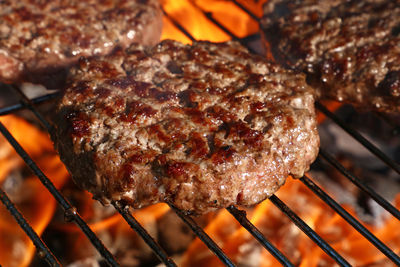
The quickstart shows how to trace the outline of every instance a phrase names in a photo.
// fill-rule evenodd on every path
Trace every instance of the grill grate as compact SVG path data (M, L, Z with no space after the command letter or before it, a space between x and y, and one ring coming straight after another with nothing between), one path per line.
M166 264L166 266L170 267L177 266L173 260L169 258L165 251L161 248L159 244L151 237L143 227L131 214L127 208L122 206L118 203L113 203L113 205L127 222L133 230L137 232L154 252L159 259Z
M268 199L277 207L295 223L297 227L298 227L311 239L325 252L333 259L342 266L351 266L346 260L323 239L314 231L295 213L283 202L277 197L274 195Z
M235 206L231 206L227 208L227 209L243 227L249 231L275 258L285 266L294 266L282 253L281 251L280 251L268 241L258 229L247 219L245 211L238 210Z
M187 216L180 210L171 204L168 205L175 211L175 212L192 230L196 235L198 237L205 243L210 250L214 252L217 257L227 266L235 266L232 261L228 258L222 250L204 231L191 217Z
M48 263L52 266L61 266L57 259L55 257L46 245L32 228L23 216L17 209L11 201L5 192L0 188L0 200L6 207L14 217L23 230L24 230L29 237L37 248L38 249L38 253L42 255Z
M75 222L81 229L110 266L119 266L118 262L102 243L76 211L76 210L55 187L52 183L43 173L0 121L0 131L63 208L67 219ZM391 250L371 233L358 221L347 212L311 180L306 175L300 180L320 198L331 207L391 260L400 266L400 258ZM333 259L341 266L351 266L347 261L301 219L284 203L275 195L268 199L286 215ZM366 185L357 177L345 168L332 156L322 149L319 155L395 217L400 220L400 211L393 206L375 191ZM50 266L59 266L60 264L52 253L24 219L4 192L0 190L0 196L1 200L23 229L32 240L39 251L39 255L47 261ZM232 206L227 209L238 222L246 229L284 266L295 266L275 246L271 244L247 218L245 212ZM158 258L167 266L177 266L175 263L136 220L129 211L118 203L113 203L114 206L133 230L137 232L152 249ZM316 107L328 117L341 127L375 155L400 174L400 166L362 136L358 132L342 121L321 104L317 102ZM8 114L24 109L30 109L50 132L50 124L35 110L35 105L55 98L59 94L53 93L29 100L17 87L13 87L16 93L20 95L22 100L19 104L8 106L0 109L0 116ZM197 225L191 217L186 215L181 211L170 205L175 212L193 231L220 259L227 266L234 266L233 262L229 259L219 246ZM249 46L249 42L255 38L251 35L244 38L238 37L214 18L213 14L205 11L197 7L205 16L233 39L237 40L254 52ZM185 35L191 40L195 41L194 37L177 21L164 11L164 15ZM234 4L246 13L257 22L259 18L237 1L231 0ZM399 128L398 124L394 124L395 129Z
M70 221L74 221L81 229L100 253L106 260L111 266L119 266L116 260L112 254L107 250L100 240L78 213L74 207L64 197L57 189L54 185L46 176L40 169L32 159L15 139L2 123L0 121L0 131L3 135L34 173L38 177L42 183L54 197L64 210L66 219ZM29 231L30 226L28 224L20 226L26 231ZM18 214L13 212L11 209L11 214L17 219ZM45 251L45 260L48 256L47 251Z
M391 260L398 265L400 265L400 257L396 255L393 251L384 244L375 236L368 230L355 218L351 215L319 187L310 179L306 176L299 179L309 188L320 198L339 214L343 218L350 224L360 233Z
M344 130L356 140L360 143L372 153L377 157L382 160L385 164L391 168L399 174L400 174L400 165L395 162L391 159L384 153L359 133L351 127L344 122L339 118L331 112L328 109L318 102L316 102L316 107L328 117L331 119Z

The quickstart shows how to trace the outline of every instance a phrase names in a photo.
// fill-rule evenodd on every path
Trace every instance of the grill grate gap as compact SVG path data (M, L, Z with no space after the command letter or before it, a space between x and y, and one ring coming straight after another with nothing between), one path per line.
M258 22L260 21L260 18L253 13L243 5L236 0L231 0L231 2L232 2L242 10L246 13L254 20Z
M295 213L283 202L277 196L273 195L268 199L277 207L287 216L311 239L325 252L341 266L351 266L346 260L312 229Z
M377 248L396 264L400 266L400 257L398 256L389 248L366 228L356 219L349 213L344 209L318 186L309 178L306 175L299 179L310 189L322 200L330 206L337 213L356 229L360 233Z
M223 263L227 266L231 267L235 266L233 263L222 250L208 235L200 226L198 226L196 222L189 216L185 215L183 211L180 210L170 203L167 204L174 210L174 211L192 230L207 246L221 261Z
M332 120L356 140L360 143L372 153L380 159L391 168L399 174L400 174L400 165L395 162L391 159L384 153L378 148L361 135L361 134L341 120L341 119L331 112L328 109L318 102L316 102L316 107L323 113Z
M160 246L149 234L143 227L132 215L129 211L127 207L123 207L120 203L112 203L115 208L121 215L134 231L138 233L147 244L153 251L159 259L161 261L167 265L165 266L172 267L177 266L175 262L170 258L168 256L164 250Z
M32 241L39 252L39 255L46 260L49 265L56 267L61 265L57 259L52 253L43 241L32 228L23 216L11 201L5 192L0 188L0 199L21 227L29 237Z
M102 256L103 256L110 266L119 266L119 265L114 257L106 247L103 244L97 236L89 227L79 214L75 211L73 206L64 197L57 189L54 185L46 176L40 169L32 159L15 139L2 123L0 121L0 131L3 135L34 173L62 207L66 213L66 215L69 215L69 219L77 224L89 239Z
M283 266L294 266L281 251L278 250L273 244L269 242L261 232L247 219L245 211L240 210L233 206L231 206L227 208L227 209L241 225L259 241Z
M320 149L319 156L325 160L331 165L337 169L353 183L362 190L370 196L381 206L389 212L395 217L399 220L400 220L400 211L391 204L367 185L364 182L349 171L334 158L329 154L322 149Z
M246 46L249 51L253 53L257 54L257 50L256 52L252 47L248 46L246 40L241 38L240 38L214 18L212 12L209 12L205 11L197 5L196 5L193 3L192 2L193 6L194 6L203 13L205 17L206 17L213 23L217 26L224 32L228 35L234 40L237 41L243 45Z
M196 39L178 22L172 17L163 9L162 9L164 16L170 20L174 26L178 28L182 33L192 41L196 41Z

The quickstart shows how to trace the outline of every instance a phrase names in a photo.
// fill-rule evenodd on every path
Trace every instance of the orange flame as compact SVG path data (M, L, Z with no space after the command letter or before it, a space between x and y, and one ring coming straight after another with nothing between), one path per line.
M367 266L384 260L386 257L351 226L300 182L293 179L288 179L285 185L277 192L277 196L283 201L336 250L350 262L359 266ZM311 240L301 231L269 201L264 201L254 208L254 211L250 212L248 216L254 225L262 231L264 235L296 265L303 266L320 266L324 264L331 266L335 263ZM238 223L232 219L231 215L225 211L221 211L217 216L204 230L219 244L227 255L237 263L241 264L241 259L246 257L246 247L251 247L256 256L252 259L257 261L259 266L263 267L280 265L276 259L257 242L244 228L239 227ZM224 266L207 248L200 240L196 239L183 256L182 266ZM382 227L367 225L367 228L383 242L393 249L396 254L400 252L400 229L396 218L390 216ZM395 206L400 209L400 193L395 200ZM346 210L356 217L355 213L351 207L345 206Z
M186 29L190 29L191 35L197 40L212 40L218 42L226 41L229 40L229 36L207 19L202 13L200 9L193 5L190 1L184 0L175 1L171 0L163 0L163 6L164 10L180 24ZM182 33L177 34L178 30L174 26L171 28L169 23L167 23L163 30L162 39L173 39L181 41L187 43L191 41L186 38L182 38Z
M22 119L11 115L0 117L0 121L6 126L16 139L34 160L47 176L51 178L56 187L61 187L68 176L68 174L65 168L54 151L52 143L47 135ZM17 206L35 231L40 235L44 230L51 218L54 212L56 204L54 198L40 182L37 177L32 176L23 180L19 190L19 196L24 198L17 203ZM3 205L0 205L0 262L4 263L8 266L27 266L30 262L34 251L34 247L32 242L19 226L8 212ZM23 162L8 142L1 135L0 140L0 184L15 169L23 166ZM25 136L28 132L30 137Z

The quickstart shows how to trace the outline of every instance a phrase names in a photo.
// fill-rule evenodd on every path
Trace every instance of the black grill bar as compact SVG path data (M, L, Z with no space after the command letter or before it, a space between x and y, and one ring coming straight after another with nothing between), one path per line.
M260 21L260 18L258 17L243 5L237 1L235 0L231 0L231 2L232 2L247 14L254 20L258 22Z
M231 206L227 208L227 209L241 225L259 241L279 262L284 266L290 267L294 266L281 251L280 251L271 243L270 243L262 233L247 219L245 211L240 210L233 206Z
M49 122L47 122L40 112L36 109L31 100L23 93L19 87L15 85L11 85L12 88L21 96L22 100L21 100L23 104L25 104L28 109L39 119L48 132L51 132L52 128L51 130L52 127Z
M13 105L0 108L0 116L1 116L13 113L14 112L27 108L26 104L25 104L22 102L19 103L14 105ZM34 105L46 102L55 98L59 96L59 92L55 92L55 93L46 94L46 95L38 97L31 99L31 103Z
M186 36L193 42L193 41L197 41L196 40L182 25L173 18L163 9L162 9L164 16L168 18L173 24L176 27Z
M155 241L131 214L126 211L118 203L114 203L114 206L127 222L133 230L137 232L150 247L159 259L168 266L176 266L176 264L172 261L161 247ZM171 207L185 223L189 225L194 232L221 260L226 266L234 266L232 262L206 233L189 217L184 215L181 211L170 204ZM51 131L51 125L45 120L43 116L37 116L41 123L46 127L48 131ZM25 104L31 106L30 110L34 112L35 115L40 114L29 102ZM21 95L25 96L24 95L21 91ZM14 87L15 90L19 90L18 89ZM182 214L178 214L179 211Z
M168 202L169 205L174 211L192 230L197 236L201 240L207 245L207 246L221 261L226 266L232 267L235 266L234 264L214 241L214 240L209 237L207 233L200 227L197 224L193 219L185 214L180 209L176 208L173 204L169 203Z
M398 266L400 266L400 257L397 255L366 228L362 224L343 208L327 194L310 179L306 175L299 179L320 198L332 208L336 212L351 225L377 248Z
M269 199L288 216L289 216L296 225L304 232L319 246L330 256L337 262L343 266L350 266L350 264L317 234L303 221L292 211L279 199L275 196L273 196ZM199 9L206 17L220 28L232 38L232 39L237 40L247 47L251 52L256 53L252 48L248 46L247 42L237 36L221 24L215 19L213 18L212 13L204 11L198 6L192 3L195 7ZM184 28L176 22L179 27L177 28Z
M37 249L39 256L47 261L50 266L56 267L61 265L57 259L52 253L46 245L32 228L23 216L11 201L5 192L0 188L0 199L9 211L14 218L29 237L32 241Z
M65 216L68 220L73 221L77 224L89 239L95 247L104 258L110 266L119 266L115 258L103 244L97 236L89 227L76 210L60 192L56 188L53 184L40 169L32 159L15 139L2 123L0 121L0 131L21 157L48 190L62 207L65 212Z
M153 251L158 258L167 266L171 267L176 266L175 262L171 259L168 256L165 252L154 240L132 215L119 204L114 202L113 205L116 209L123 217L133 230L137 232L149 246ZM32 101L30 101L24 93L16 86L12 86L13 89L18 92L23 99L22 101L27 108L33 112L42 124L43 126L47 128L48 132L52 131L52 127L50 124L37 110L33 105Z
M277 207L295 223L297 227L298 227L312 240L326 253L333 259L341 266L351 266L346 260L312 229L295 213L283 202L276 196L274 195L268 199Z
M170 203L170 206L181 218L195 233L220 259L225 265L230 266L234 266L232 262L207 234L189 217L187 216L181 211L172 205ZM245 216L240 215L241 220L239 222L244 227L269 251L270 251L273 256L285 266L292 266L289 260L277 249L261 234L257 228L249 222ZM234 39L239 41L243 44L249 49L253 52L255 52L254 50L247 46L248 38L241 39L236 36L217 21L213 18L211 13L206 12L197 6L196 6L204 15ZM180 23L175 20L164 10L163 11L164 15L185 35L192 41L197 41ZM228 209L229 212L236 218L237 213L233 213Z
M115 208L122 216L125 220L135 232L137 232L147 244L153 251L155 253L159 260L163 262L166 266L171 267L177 266L175 262L170 258L168 256L164 250L160 246L148 233L143 227L132 215L129 211L128 207L124 207L119 203L114 201L113 205Z
M324 106L321 103L317 102L315 104L318 109L337 124L338 125L366 148L372 153L380 159L391 168L399 174L400 174L400 165L395 162L391 159L384 153L378 148L361 135L361 134L344 122L338 117L330 111Z
M333 157L322 149L319 150L319 156L328 162L333 166L358 187L372 198L380 205L390 213L396 218L400 221L400 211L396 208L390 203L372 189L361 180L349 171L338 161Z
M197 8L212 22L216 25L223 31L228 35L234 40L239 42L243 45L246 46L249 51L253 53L257 54L257 50L256 52L252 47L248 46L246 41L242 38L240 38L214 18L212 12L207 12L200 8L199 6L195 5L193 5Z

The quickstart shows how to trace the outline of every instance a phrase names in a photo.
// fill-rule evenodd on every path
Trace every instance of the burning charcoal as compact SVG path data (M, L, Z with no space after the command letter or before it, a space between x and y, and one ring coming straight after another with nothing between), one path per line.
M70 264L66 267L99 267L101 266L98 261L92 258L88 258L86 259L77 261Z
M239 253L237 257L237 266L244 267L256 267L260 266L261 260L261 254L263 247L256 240L252 240L251 242L246 243L243 245L239 247Z
M186 249L193 239L194 239L195 235L191 230L174 212L170 211L163 216L158 222L159 236L160 243L162 247L166 250L168 254L174 254L182 251Z
M321 147L332 155L351 173L363 181L390 201L400 189L399 175L344 131L336 124L328 120L318 126L321 140ZM382 224L383 219L384 209L375 203L369 196L364 193L339 171L324 160L317 160L313 167L313 176L321 182L326 190L336 197L340 203L347 203L355 207L361 219L367 222L377 225ZM345 105L340 108L336 111L336 115L371 141L388 156L396 161L400 159L400 140L397 135L393 135L393 124L389 123L373 113L357 113L351 106Z

